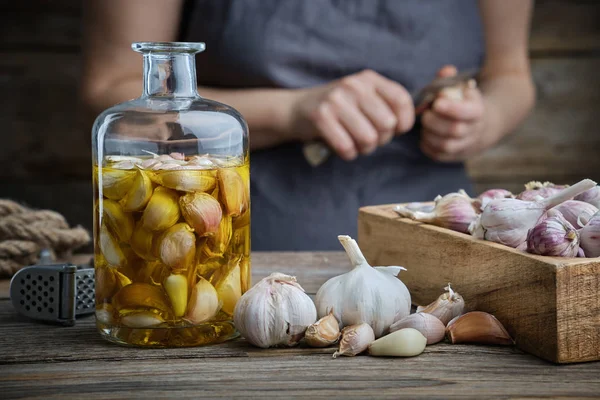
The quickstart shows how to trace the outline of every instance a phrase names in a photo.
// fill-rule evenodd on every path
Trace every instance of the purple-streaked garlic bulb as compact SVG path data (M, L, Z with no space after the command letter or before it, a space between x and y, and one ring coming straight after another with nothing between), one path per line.
M593 205L598 208L600 208L600 186L596 186L586 191L575 197L575 200L577 200L585 202Z
M550 182L546 182L542 183L537 181L531 181L525 185L525 190L517 195L516 198L520 200L535 201L541 198L547 198L555 194L568 187L568 185L556 185Z
M588 222L584 227L579 230L580 236L580 245L585 254L586 257L600 257L600 212L594 215Z
M468 233L468 227L478 216L477 208L470 197L463 192L459 193L451 193L444 196L437 196L435 200L435 205L432 211L428 212L418 211L412 210L408 207L399 205L394 208L395 212L404 217L410 218L414 220L431 224L450 229L459 232Z
M527 251L534 254L549 256L574 257L578 255L580 240L580 235L570 222L566 220L560 212L553 209L548 212L548 217L528 232L527 241Z
M509 191L504 189L490 189L480 194L476 199L480 205L480 209L483 210L491 200L497 199L508 198L512 198L516 197Z
M471 225L470 230L474 237L492 241L515 248L526 241L529 230L536 226L547 210L583 192L596 185L594 181L585 179L574 185L564 189L548 198L535 201L527 201L516 199L499 199L491 200L482 213L478 221Z
M575 200L568 200L556 206L552 210L558 210L568 222L575 227L579 228L586 224L591 217L598 211L598 208L586 202Z

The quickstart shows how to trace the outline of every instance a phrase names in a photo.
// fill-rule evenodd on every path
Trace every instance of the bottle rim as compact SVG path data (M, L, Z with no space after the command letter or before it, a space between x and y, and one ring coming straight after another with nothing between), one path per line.
M135 42L130 46L134 51L145 54L146 53L174 53L195 54L204 51L206 46L204 42Z

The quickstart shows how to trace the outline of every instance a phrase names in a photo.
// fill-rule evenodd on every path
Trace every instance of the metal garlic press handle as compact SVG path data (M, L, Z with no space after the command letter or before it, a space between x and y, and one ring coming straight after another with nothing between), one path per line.
M12 304L18 313L30 318L37 320L57 323L69 326L74 325L77 316L92 314L95 310L95 277L94 268L90 266L77 266L70 264L48 264L46 265L36 265L23 268L14 275L10 284L10 296Z
M453 76L435 79L429 84L420 90L410 93L418 115L431 103L442 89L454 86L460 84L465 84L472 80L476 80L478 75L478 70L468 70ZM313 141L303 144L303 153L305 158L310 165L316 167L325 162L332 152L328 146L323 141Z

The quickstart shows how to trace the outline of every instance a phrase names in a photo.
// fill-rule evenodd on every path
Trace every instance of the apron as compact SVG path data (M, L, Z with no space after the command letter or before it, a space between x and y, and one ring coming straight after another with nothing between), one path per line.
M484 54L483 33L476 0L190 0L185 4L181 40L206 42L207 50L197 57L199 85L227 88L277 87L298 88L319 85L368 68L400 83L410 91L423 87L433 79L438 69L446 64L454 64L460 70L480 67ZM301 143L291 143L264 150L253 151L251 155L251 210L252 250L308 251L313 250L342 250L336 236L344 233L356 237L358 210L361 206L419 201L430 201L437 195L464 189L471 193L471 184L462 163L437 163L426 157L418 148L420 127L418 120L414 129L368 156L361 156L349 163L333 155L322 165L312 168L304 159Z

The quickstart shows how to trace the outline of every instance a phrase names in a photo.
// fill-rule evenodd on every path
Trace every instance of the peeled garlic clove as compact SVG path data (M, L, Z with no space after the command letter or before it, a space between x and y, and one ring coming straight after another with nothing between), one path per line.
M142 311L140 312L131 313L121 317L121 323L125 326L131 328L144 328L155 327L164 323L165 321L163 318L156 314L148 311Z
M578 253L580 238L579 234L571 224L564 218L560 212L553 209L548 212L549 217L538 224L528 232L527 241L527 251L534 254L550 256L572 257L576 257Z
M146 172L137 169L135 178L130 189L124 197L119 202L125 211L129 212L141 210L149 201L152 195L152 183Z
M112 200L104 199L102 203L103 214L104 220L108 227L113 232L115 232L120 242L128 242L132 234L134 226L134 221L132 215L124 212L118 202Z
M232 315L235 307L242 294L241 289L241 275L239 262L236 262L232 269L229 265L228 268L231 268L219 281L215 286L220 300L222 301L222 310L228 314Z
M406 328L413 328L420 332L427 340L427 345L435 344L443 340L445 333L445 326L436 316L422 312L412 314L394 323L390 328L390 332L394 332Z
M154 254L154 249L155 233L143 227L142 221L139 221L136 225L134 229L133 233L131 237L130 245L134 252L140 257L146 260L151 261L156 260L157 257Z
M170 310L169 303L162 289L157 286L144 283L133 283L122 288L113 298L113 306L119 311L130 309L148 308L152 308L170 315Z
M233 169L218 169L217 176L219 185L220 195L227 215L235 217L241 215L248 207L248 193L247 188L241 176Z
M598 208L588 203L582 201L574 200L568 200L550 209L560 212L564 218L566 220L574 227L579 227L579 222L585 224L591 217L593 215L598 212Z
M221 206L217 200L209 194L203 193L191 193L183 196L179 199L182 214L187 223L194 229L197 235L204 236L214 234L218 230L222 217L222 211Z
M442 294L432 303L424 307L419 306L417 309L417 313L425 313L430 314L436 317L445 325L453 318L462 314L464 309L464 300L461 295L453 291L449 283L446 288L447 292Z
M351 325L344 328L341 333L341 337L339 349L333 354L333 358L343 355L344 356L354 356L361 353L367 349L371 343L375 341L375 335L373 330L369 324L361 323L362 324Z
M185 314L188 298L188 283L186 278L184 275L172 274L165 279L163 286L171 302L173 313L175 317L180 317Z
M100 228L99 237L99 246L102 253L107 262L111 265L115 267L121 267L128 263L124 253L115 237L110 232L105 224L102 224Z
M220 306L219 298L216 290L211 283L200 276L199 280L193 288L187 308L185 319L191 323L198 324L209 320L216 315L219 310Z
M109 304L103 304L101 305L96 307L95 314L95 315L97 322L104 324L112 324L113 322L113 309L111 305Z
M241 297L234 309L234 323L236 327L248 342L258 347L265 348L273 346L294 346L302 339L308 326L316 321L316 310L313 302L296 281L294 277L279 273L274 273L259 282Z
M404 217L410 218L414 220L439 226L460 232L467 233L469 226L477 217L478 213L477 206L473 204L472 198L463 193L451 193L442 197L438 196L435 201L435 206L432 212L413 211L404 206L399 205L394 208L395 212Z
M101 195L113 200L121 200L126 194L132 185L136 175L136 172L131 170L122 170L106 167L102 169L101 178L102 182L101 183L102 191Z
M421 332L416 329L410 328L404 328L393 332L375 341L369 345L369 354L373 356L388 356L409 357L416 356L422 353L426 347L427 339Z
M154 191L142 215L142 220L144 228L155 231L160 230L164 230L174 225L180 219L180 212L178 202L179 197L175 191L158 186Z
M178 223L164 232L159 239L158 250L158 255L161 262L170 267L175 271L179 271L186 270L193 262L195 254L195 236L190 226L185 223Z
M446 328L446 333L453 344L462 343L475 343L488 344L511 345L515 343L504 327L493 315L484 312L474 311L465 314L451 321Z
M199 170L166 170L164 171L158 171L151 175L152 179L159 184L168 188L188 192L206 192L212 190L216 184L216 178L213 171Z
M336 343L341 335L339 327L339 323L335 318L331 310L329 314L308 327L305 333L305 340L310 347L326 347Z

